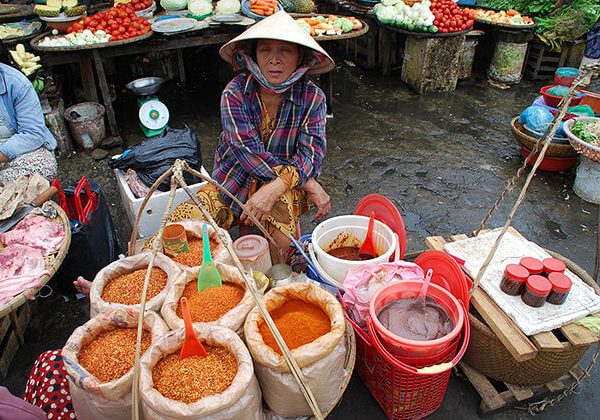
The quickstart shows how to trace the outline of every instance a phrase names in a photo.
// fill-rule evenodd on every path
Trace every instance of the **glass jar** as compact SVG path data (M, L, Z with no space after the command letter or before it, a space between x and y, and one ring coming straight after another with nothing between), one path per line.
M530 275L537 275L542 273L544 268L543 264L539 259L531 257L525 257L521 259L519 264L524 267L528 270Z
M515 296L521 294L524 288L527 279L530 273L523 267L517 264L508 264L504 271L504 275L501 281L500 285L500 289L506 294Z
M547 258L542 261L542 262L544 266L544 275L548 276L550 273L555 272L563 273L564 272L566 268L566 264L562 261L558 259L554 258Z
M547 299L548 302L553 304L558 305L562 304L565 300L570 291L572 284L572 280L563 273L554 272L549 274L548 279L552 286L552 289Z
M523 302L528 305L534 307L539 307L543 305L547 298L552 288L550 281L545 277L538 275L531 275L527 280L525 290L521 297Z

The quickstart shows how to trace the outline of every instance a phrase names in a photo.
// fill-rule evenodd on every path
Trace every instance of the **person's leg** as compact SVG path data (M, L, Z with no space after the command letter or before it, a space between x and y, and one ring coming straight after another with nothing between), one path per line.
M91 287L92 282L89 281L80 276L72 283L77 291L82 294L88 297L89 297L90 293Z
M278 229L275 229L270 233L277 245L279 249L281 249L285 256L285 251L287 251L291 244L291 240L283 232ZM278 251L274 248L272 244L270 244L270 249L271 259L274 264L278 261L282 263L286 261L279 261Z
M51 182L56 176L57 172L57 162L53 152L42 147L36 150L17 157L11 161L0 164L0 181L5 185L24 175L36 172Z

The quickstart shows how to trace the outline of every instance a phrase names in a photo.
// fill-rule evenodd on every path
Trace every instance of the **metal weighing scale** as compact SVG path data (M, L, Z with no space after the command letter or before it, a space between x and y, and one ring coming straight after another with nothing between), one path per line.
M158 77L144 77L133 81L125 85L130 92L139 97L137 101L139 106L139 110L138 115L140 123L140 128L146 137L151 137L161 135L167 127L170 115L168 109L165 104L160 101L156 95L165 79Z

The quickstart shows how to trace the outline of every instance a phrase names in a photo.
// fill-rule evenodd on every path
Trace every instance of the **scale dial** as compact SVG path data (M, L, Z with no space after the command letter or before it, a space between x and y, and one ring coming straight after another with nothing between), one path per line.
M139 110L139 121L147 128L153 130L159 130L165 127L168 123L170 115L169 116L169 111L165 104L157 100L149 100L142 104Z

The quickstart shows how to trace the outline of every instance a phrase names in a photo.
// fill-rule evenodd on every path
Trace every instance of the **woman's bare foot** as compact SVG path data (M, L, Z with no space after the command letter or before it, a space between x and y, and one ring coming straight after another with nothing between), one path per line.
M92 283L89 281L80 276L73 282L74 286L78 292L88 297L89 297Z

